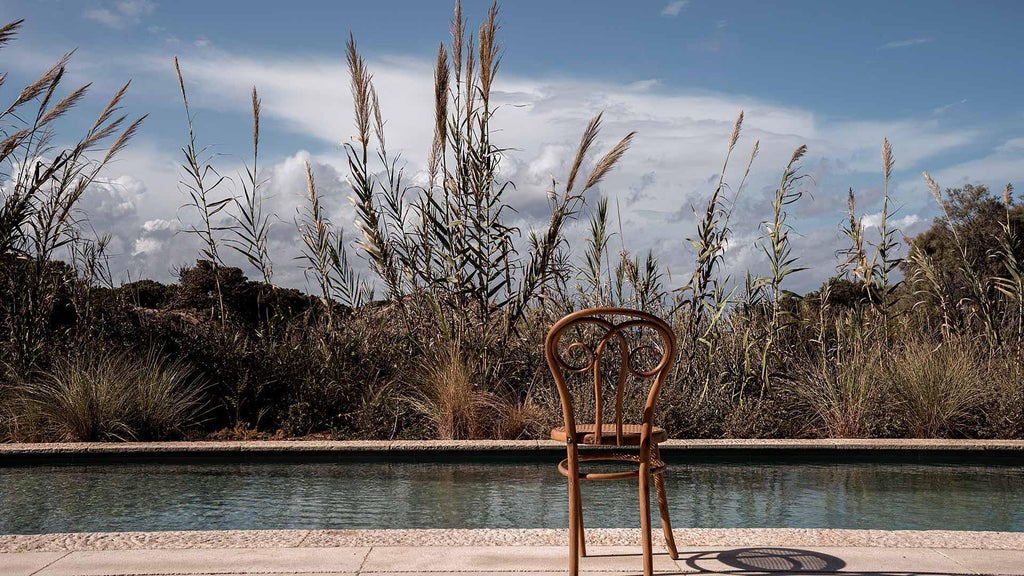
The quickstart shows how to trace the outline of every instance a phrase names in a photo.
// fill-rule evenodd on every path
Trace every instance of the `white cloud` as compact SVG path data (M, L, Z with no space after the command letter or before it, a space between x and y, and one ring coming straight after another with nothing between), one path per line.
M1018 154L1024 153L1024 137L1015 137L1017 138L1012 138L995 148L995 151L999 153Z
M163 246L163 242L153 238L143 237L135 240L134 247L132 253L133 256L138 256L144 254L154 254L160 251Z
M102 7L89 9L84 12L84 17L114 29L123 29L133 25L140 24L144 18L153 14L157 5L149 0L120 0L110 4L106 7Z
M969 101L966 99L961 99L958 101L954 102L941 106L932 109L932 114L936 115L940 115L944 114L957 107L967 103Z
M663 15L671 17L676 17L689 5L689 0L672 0L664 7L661 13Z
M911 214L901 218L891 219L886 223L890 229L894 228L904 230L917 223L922 221L922 218L916 214ZM882 218L882 212L864 215L861 221L862 226L866 229L877 228L880 226Z
M657 79L647 79L633 82L623 87L627 90L642 92L649 91L657 88L661 85L661 81Z
M142 227L142 231L149 234L161 232L176 232L178 229L178 223L162 219L156 219L154 220L149 220L144 223Z
M695 222L691 206L701 211L718 177L731 127L739 110L747 112L744 132L730 164L727 182L738 184L754 139L760 140L761 151L735 209L725 271L738 279L746 268L763 269L763 257L756 245L777 177L795 147L806 142L811 148L803 167L814 178L803 183L813 193L789 208L795 243L808 253L798 253L809 270L793 277L792 290L814 289L835 268L834 250L843 243L836 227L845 213L845 192L852 178L881 175L879 149L884 135L896 146L897 169L918 173L931 159L975 142L977 131L947 129L936 117L836 122L802 109L746 96L679 90L648 81L624 84L572 78L534 78L503 75L495 87L494 143L510 148L499 172L517 185L506 196L516 210L508 216L525 234L547 221L547 192L553 175L562 185L583 129L593 114L605 110L602 134L583 170L590 170L597 157L630 131L638 130L632 149L589 200L606 193L622 214L622 223L610 223L623 234L615 239L637 255L653 249L678 283L692 268L693 254L685 239L694 235ZM256 84L261 95L264 125L293 132L320 144L321 154L300 151L268 160L261 172L269 179L267 208L278 215L270 232L277 282L298 287L306 285L296 258L301 246L294 225L296 210L305 204L304 161L310 160L331 219L354 238L353 215L344 178L347 169L338 144L349 141L353 128L347 72L342 59L314 55L287 57L240 55L210 47L199 56L185 52L180 60L195 111L225 113L239 119L238 131L247 131L247 87ZM381 101L390 152L403 156L408 182L421 182L433 125L431 62L399 58L374 58L369 64ZM176 209L185 199L179 192L157 195L143 190L135 195L136 219L122 240L138 254L125 262L144 275L167 277L171 268L197 258L195 236L157 229L156 220L191 219L191 213ZM156 150L145 143L128 148L117 170L146 182L146 190L176 190L178 177L173 150ZM145 59L141 70L173 85L173 69L164 57ZM893 186L898 205L913 204L920 186ZM586 216L566 232L571 245L578 245L586 227ZM877 211L877 193L858 191L858 206ZM911 205L913 215L900 218L900 224L913 225L922 211ZM365 270L362 258L352 260Z
M915 46L931 42L932 38L922 37L914 38L892 41L891 41L879 47L879 49L887 50L890 49L895 49Z
M1024 173L1021 162L1021 157L1024 152L1024 138L1012 138L992 148L989 153L975 159L928 171L941 187L957 187L966 184L985 184L995 191L1000 191L1005 183L1019 182Z

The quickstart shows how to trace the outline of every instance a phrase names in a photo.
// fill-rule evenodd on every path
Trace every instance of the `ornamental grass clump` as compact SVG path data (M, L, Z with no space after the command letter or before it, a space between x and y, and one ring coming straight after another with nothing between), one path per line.
M990 395L990 372L982 350L974 343L963 340L950 340L935 348L930 343L917 341L911 342L893 354L887 364L886 373L893 387L908 436L919 438L955 437L964 435L963 425L972 419L974 412L987 401Z
M425 419L437 438L445 440L481 438L498 411L499 401L497 396L481 388L479 367L469 360L462 347L457 341L449 341L432 355L424 359L415 377L415 388L408 398L409 406Z
M851 350L844 355L837 352L836 356L800 373L790 385L794 400L813 416L811 426L818 437L861 438L871 436L884 411L886 396L885 375L880 366L881 355L879 350Z
M37 415L42 437L64 441L104 441L163 440L181 437L191 428L201 422L204 412L203 385L191 368L179 362L167 361L156 351L152 350L140 355L124 352L87 352L57 361L52 369L24 385L20 394Z

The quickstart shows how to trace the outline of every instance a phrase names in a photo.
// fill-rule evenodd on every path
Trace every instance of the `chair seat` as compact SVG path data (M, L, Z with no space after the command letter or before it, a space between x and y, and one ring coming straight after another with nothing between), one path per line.
M578 478L585 480L613 480L639 477L640 472L638 468L622 471L588 471L578 468ZM640 456L636 454L628 454L600 451L579 454L579 462L610 461L628 462L640 464ZM660 458L650 457L650 473L656 475L664 473L666 465ZM559 472L564 476L568 477L572 475L569 468L569 459L563 459L558 466Z
M592 424L576 424L576 444L598 444L595 432L596 426ZM639 445L642 431L642 425L636 424L622 424L623 445ZM601 426L600 432L601 436L601 444L616 445L616 427L614 423L606 423ZM652 443L657 444L668 440L668 433L663 429L656 426L652 428ZM550 439L564 443L567 439L567 434L564 427L559 427L551 430Z

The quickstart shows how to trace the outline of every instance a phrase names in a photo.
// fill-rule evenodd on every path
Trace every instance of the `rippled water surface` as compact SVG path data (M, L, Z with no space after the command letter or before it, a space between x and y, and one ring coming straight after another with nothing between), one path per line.
M567 522L565 481L552 464L260 463L256 464L146 464L0 468L0 533L253 529L446 528L562 528ZM870 464L832 465L675 465L665 474L673 523L676 527L800 527L1024 531L1024 468ZM584 483L585 521L594 528L639 526L636 482L629 481Z

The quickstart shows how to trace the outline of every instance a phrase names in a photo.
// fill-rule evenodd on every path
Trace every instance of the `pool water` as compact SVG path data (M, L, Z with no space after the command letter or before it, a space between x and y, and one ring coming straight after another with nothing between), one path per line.
M474 528L564 528L567 524L566 483L553 464L301 463L169 464L143 463L119 465L103 464L0 468L0 533L12 534L61 532L259 529ZM867 464L825 465L743 465L719 464L671 465L665 479L675 528L698 527L738 528L759 527L1024 531L1024 467ZM639 527L636 482L629 481L584 483L585 525L592 527Z

